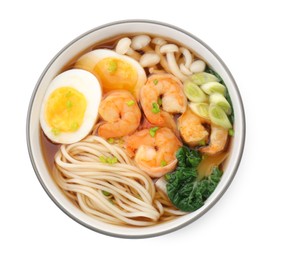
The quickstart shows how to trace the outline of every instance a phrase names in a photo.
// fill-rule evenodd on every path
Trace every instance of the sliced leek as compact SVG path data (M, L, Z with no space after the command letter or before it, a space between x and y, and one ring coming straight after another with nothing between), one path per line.
M226 99L222 94L216 93L214 93L210 95L210 102L211 104L215 104L219 106L224 110L227 115L230 115L231 113L231 107L227 100Z
M209 116L209 104L205 103L197 103L191 102L189 105L189 106L194 113L203 118L208 120L210 119Z
M226 114L223 109L219 106L215 104L210 104L209 109L209 115L210 119L214 124L222 127L226 129L228 129L232 128L232 126Z
M190 80L194 83L198 85L202 85L209 82L219 82L219 79L215 76L209 73L203 72L198 72L200 73L196 73L190 76Z
M210 95L214 93L219 93L223 95L225 95L226 90L225 86L217 82L210 82L206 83L202 85L201 84L201 88L206 94Z
M184 83L184 92L186 96L190 101L197 102L204 102L207 100L207 96L206 95L201 89L199 86L189 80L186 80Z

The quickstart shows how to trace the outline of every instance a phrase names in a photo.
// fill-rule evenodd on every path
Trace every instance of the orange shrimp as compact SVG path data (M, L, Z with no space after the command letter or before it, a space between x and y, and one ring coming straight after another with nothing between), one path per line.
M169 172L173 171L177 164L177 160L175 155L176 151L180 148L182 144L172 131L168 128L159 128L155 127L154 135L151 131L152 129L145 129L135 133L125 139L125 146L127 151L129 155L134 156L135 161L138 166L143 170L149 174L153 178L160 177L165 174Z
M227 142L228 136L228 130L218 126L212 124L211 127L211 131L209 145L204 147L201 147L199 150L203 153L207 154L212 155L216 154L222 151L225 147Z
M99 109L99 113L103 120L104 120L98 129L98 135L102 137L107 138L114 137L112 138L122 137L131 134L138 128L140 121L141 117L141 113L138 105L135 99L132 94L128 91L122 90L115 91L109 92L101 102Z
M142 107L146 117L150 123L159 126L164 126L169 128L176 132L176 125L174 120L172 114L181 113L185 112L187 104L187 99L183 91L183 87L181 82L177 78L170 74L156 74L149 77L145 85L141 88L140 93L140 99Z
M208 132L203 125L206 121L206 120L193 113L193 111L188 107L187 106L186 112L179 117L178 120L178 128L183 139L187 144L193 147L194 146L198 145L202 141L206 142L208 139L209 134Z

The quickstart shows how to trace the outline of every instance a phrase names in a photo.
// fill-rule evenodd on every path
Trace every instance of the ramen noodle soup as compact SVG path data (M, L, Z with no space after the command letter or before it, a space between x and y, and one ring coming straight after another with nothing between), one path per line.
M214 192L223 174L223 165L228 155L229 143L234 134L233 128L234 114L227 87L219 75L200 57L190 49L170 39L161 38L155 35L122 35L95 45L81 53L76 60L65 66L61 73L52 80L45 94L40 112L41 136L41 145L45 159L53 179L70 201L86 214L97 220L115 225L142 227L153 225L170 220L197 210L203 206L210 195Z

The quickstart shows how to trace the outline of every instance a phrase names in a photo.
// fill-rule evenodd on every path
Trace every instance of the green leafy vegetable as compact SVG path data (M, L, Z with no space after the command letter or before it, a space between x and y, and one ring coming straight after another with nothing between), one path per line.
M167 193L169 198L174 205L179 209L183 211L190 212L194 211L202 207L207 199L213 192L217 186L220 180L223 172L219 170L218 167L214 167L212 172L210 175L198 180L198 176L197 167L201 161L202 157L201 157L200 153L185 146L182 146L177 152L176 156L178 160L178 166L175 171L171 173L166 175L167 185Z

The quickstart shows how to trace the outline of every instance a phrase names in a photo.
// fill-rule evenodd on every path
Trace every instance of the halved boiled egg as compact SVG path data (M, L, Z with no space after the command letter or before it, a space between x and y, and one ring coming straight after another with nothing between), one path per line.
M40 115L40 120L41 126L46 136L52 141L56 143L69 144L79 141L85 137L92 129L98 116L98 110L101 97L101 89L100 84L96 77L90 72L78 69L71 69L60 74L52 80L45 94L42 105Z
M115 51L103 49L98 49L87 53L80 57L75 64L75 68L83 69L88 71L94 74L100 80L103 90L105 93L109 91L114 90L122 89L130 91L139 101L139 92L141 87L145 84L146 80L146 74L142 66L135 60L125 55L118 54Z

